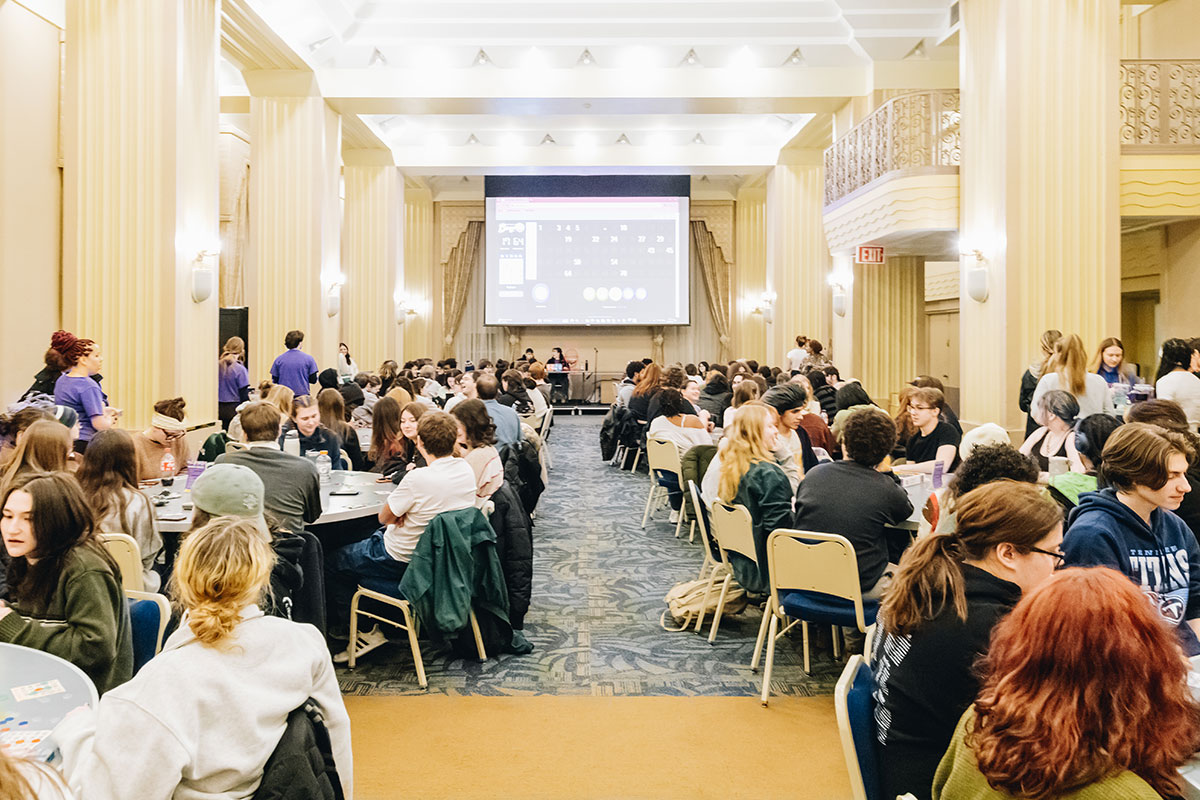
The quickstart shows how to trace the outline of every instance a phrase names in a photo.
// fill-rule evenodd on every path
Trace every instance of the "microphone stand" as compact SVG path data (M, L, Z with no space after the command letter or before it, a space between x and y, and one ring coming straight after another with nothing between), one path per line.
M589 402L596 404L600 403L602 398L600 380L600 375L598 357L598 348L593 348L594 355L593 362L594 362L593 371L593 390L589 397Z

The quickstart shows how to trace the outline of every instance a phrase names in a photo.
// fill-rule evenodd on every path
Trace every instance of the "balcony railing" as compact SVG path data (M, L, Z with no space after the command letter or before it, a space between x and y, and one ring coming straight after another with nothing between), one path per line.
M928 167L942 167L956 170L960 161L959 112L959 92L955 90L918 92L899 96L887 101L824 152L825 204L830 205L889 173Z
M1196 152L1200 145L1200 60L1155 61L1147 60L1123 60L1121 64L1120 127L1120 142L1123 152Z

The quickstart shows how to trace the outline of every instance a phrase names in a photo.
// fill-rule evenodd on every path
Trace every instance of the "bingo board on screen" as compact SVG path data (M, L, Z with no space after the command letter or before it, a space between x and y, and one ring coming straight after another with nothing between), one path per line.
M512 326L561 325L689 325L689 202L690 178L686 176L500 176L485 178L486 214L486 324Z

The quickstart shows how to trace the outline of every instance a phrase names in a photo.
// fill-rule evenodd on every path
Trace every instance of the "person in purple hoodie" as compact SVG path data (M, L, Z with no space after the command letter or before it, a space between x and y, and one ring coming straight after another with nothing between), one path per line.
M1079 505L1070 513L1062 548L1067 566L1107 566L1122 572L1139 585L1165 621L1175 627L1187 656L1200 656L1200 544L1185 523L1173 513L1190 489L1187 479L1189 464L1198 454L1182 435L1151 424L1129 423L1118 428L1109 438L1102 452L1102 472L1110 487L1081 495Z
M318 366L312 356L298 349L304 338L304 332L297 330L292 330L285 335L285 351L275 359L270 369L270 373L273 383L291 388L296 398L310 395L310 385L317 382Z

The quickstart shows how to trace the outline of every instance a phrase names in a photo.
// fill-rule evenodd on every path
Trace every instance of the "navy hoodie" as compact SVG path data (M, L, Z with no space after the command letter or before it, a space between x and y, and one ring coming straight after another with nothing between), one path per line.
M1068 566L1106 566L1121 571L1139 585L1166 621L1177 627L1181 642L1188 656L1200 655L1200 642L1185 621L1200 618L1200 545L1186 524L1172 512L1159 509L1152 511L1150 527L1133 510L1119 502L1114 489L1082 494L1079 504L1070 514L1062 548Z

